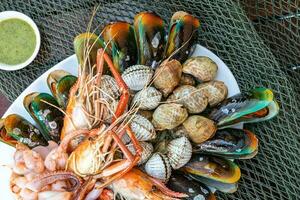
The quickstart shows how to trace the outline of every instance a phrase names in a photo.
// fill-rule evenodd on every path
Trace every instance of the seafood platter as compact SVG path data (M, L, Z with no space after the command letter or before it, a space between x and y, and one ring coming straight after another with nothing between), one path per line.
M4 166L10 173L4 172L1 168L2 174L9 174L7 189L12 195L11 199L29 200L44 199L128 199L132 200L147 199L151 200L170 199L216 199L215 190L226 193L232 193L238 190L238 182L241 177L241 170L234 160L241 159L246 162L258 153L258 139L252 131L243 129L244 123L256 123L270 119L277 115L279 108L271 89L257 86L246 91L240 91L234 77L224 63L214 54L202 46L195 44L199 33L200 21L191 14L181 11L173 13L168 28L160 16L152 12L141 12L135 16L132 24L119 21L105 25L98 35L90 31L77 35L74 40L74 49L76 57L72 56L44 74L23 92L0 121L1 132L1 159L10 157L11 163Z

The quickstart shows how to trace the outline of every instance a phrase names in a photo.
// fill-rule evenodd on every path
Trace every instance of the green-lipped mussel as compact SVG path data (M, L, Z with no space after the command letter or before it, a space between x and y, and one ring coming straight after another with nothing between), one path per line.
M231 97L227 99L215 107L209 114L209 118L214 120L217 124L219 128L229 127L241 122L248 123L264 121L272 118L277 115L279 111L279 107L277 103L274 98L273 92L269 89L262 87L258 87L254 89L247 92L238 94Z
M16 114L12 114L0 120L0 137L1 135L0 141L10 145L14 147L17 142L20 142L26 145L31 148L41 145L46 147L47 143L38 129L29 122L22 117Z
M110 53L113 60L114 66L120 71L118 72L122 72L127 68L137 63L137 49L134 30L133 26L126 22L115 22L105 26L102 32L102 36L106 45L108 46L108 52Z
M55 99L55 98L50 95L46 93L39 93L35 92L30 94L29 94L24 98L23 102L24 106L29 113L32 117L35 120L42 130L43 137L48 141L50 140L59 141L60 137L60 134L63 123L64 116L62 112L58 109L60 107Z
M235 183L239 180L241 175L240 168L232 161L219 157L210 156L198 154L199 155L194 155L191 159L185 166L181 168L181 170L188 174L190 174L196 176L204 177L212 180L224 183Z
M141 12L134 17L134 27L136 36L138 53L139 59L138 63L141 64L153 67L156 67L159 62L162 58L164 49L165 41L165 37L164 24L163 20L159 16L154 13L150 12Z
M179 61L182 63L185 61L193 50L193 45L195 40L197 36L197 31L200 25L200 23L198 19L187 13L182 11L177 11L179 12L174 13L171 19L171 21L168 34L168 40L165 49L164 53L164 57L165 59L170 57Z
M48 75L47 82L48 86L51 91L53 95L56 99L61 108L65 109L67 105L68 101L69 92L72 86L76 83L77 79L78 78L74 76L67 72L63 70L55 70Z
M258 140L254 134L251 131L247 130L227 128L228 129L222 129L217 131L214 137L202 143L198 144L193 147L193 153L202 153L210 155L214 155L219 156L230 159L239 159L248 158L246 159L252 158L256 154L258 147Z
M215 195L211 192L209 188L205 186L205 185L195 181L190 178L184 176L184 175L177 172L173 172L172 175L169 180L167 186L174 191L184 193L188 195L189 197L183 199L191 200L195 200L199 199L204 200L214 200L216 199Z

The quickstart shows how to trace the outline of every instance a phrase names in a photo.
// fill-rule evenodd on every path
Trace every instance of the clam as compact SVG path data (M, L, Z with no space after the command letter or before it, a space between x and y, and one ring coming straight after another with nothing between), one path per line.
M164 154L158 153L154 153L145 164L145 170L147 174L155 178L162 180L163 182L167 182L171 175L171 166L169 162L169 160Z
M183 72L187 74L189 74L196 78L200 81L205 82L210 81L214 79L217 73L218 67L215 62L208 57L202 56L198 56L196 57L192 57L187 60L186 61L183 65Z
M152 110L156 108L159 104L161 100L162 96L161 92L156 89L157 88L152 87L148 87L144 89L135 94L135 95L132 101L132 105L135 105L139 107L139 109L148 110Z
M148 66L155 67L159 62L162 58L164 49L165 42L165 38L164 23L161 17L156 14L152 12L141 12L134 17L134 28L135 30L137 43L139 60L139 64L147 65Z
M43 137L40 131L24 118L16 114L11 114L0 120L0 141L15 147L17 141L22 143L26 145L31 148L38 146L47 146L47 142L46 141Z
M274 99L273 92L269 89L263 87L259 87L249 91L232 96L225 100L213 109L209 114L209 118L213 120L217 123L218 127L221 128L229 127L241 122L248 123L258 122L268 120L272 118L277 115L279 111L279 107L277 103Z
M224 82L220 81L210 81L210 82L199 84L197 87L198 90L208 98L208 104L212 107L216 106L217 104L221 102L226 98L228 93L228 89Z
M200 25L200 23L198 19L187 13L182 11L177 11L179 12L174 13L171 19L171 21L168 34L168 40L165 48L164 57L165 59L170 58L175 59L181 62L184 62L193 51L194 50L193 45L197 36L197 31Z
M140 165L144 164L150 157L152 155L153 151L153 146L152 144L147 142L142 142L141 140L140 144L142 148L142 152L141 157L138 163L136 164ZM136 154L135 149L133 145L132 144L128 144L127 146L130 152L134 155Z
M248 130L234 129L228 128L226 129L218 130L214 136L214 137L202 143L198 144L194 147L193 152L209 154L218 156L231 159L241 159L246 158L248 159L254 156L257 151L258 147L258 140L254 134Z
M50 95L46 93L39 93L36 92L29 94L24 98L23 102L24 106L33 119L37 122L40 127L41 127L43 136L47 141L49 140L53 140L57 142L60 140L60 135L63 124L64 115L58 108L59 106L55 98Z
M113 77L108 75L102 75L101 78L100 85L101 91L101 95L106 101L110 102L114 100L116 100L120 97L120 93L118 85Z
M188 112L193 114L198 113L200 113L205 110L206 106L207 108L208 100L206 96L205 96L199 91L194 87L189 85L183 85L181 86L180 86L174 90L172 95L168 98L168 102L169 101L182 104L186 109L187 107Z
M164 97L167 97L174 89L180 82L182 71L182 67L180 63L176 60L172 60L170 61L166 60L155 70L154 81L154 86L162 92Z
M167 185L171 190L187 194L188 195L187 200L195 200L199 199L204 200L215 200L216 198L209 188L203 184L200 183L195 181L190 178L183 175L183 174L176 172L178 173L172 173L172 174L169 181Z
M144 117L150 121L152 120L152 118L153 112L148 110L139 110L138 113L139 114Z
M137 50L133 26L126 22L122 22L118 21L120 22L114 22L109 24L105 26L102 32L102 35L105 43L110 51L114 65L120 72L124 72L127 68L137 63Z
M51 91L52 94L56 99L59 105L64 109L66 108L68 102L69 92L72 86L76 83L77 79L78 78L74 76L67 72L63 70L55 70L48 75L47 82L48 86Z
M156 132L153 125L152 124L149 120L142 116L138 114L136 114L132 119L130 126L136 137L138 141L148 141L154 139L156 136Z
M194 79L191 75L182 73L182 75L180 81L180 85L188 85L195 86L196 83Z
M192 155L192 146L188 138L183 136L183 137L178 138L174 139L168 144L167 149L168 153L167 154L168 157L171 165L173 169L178 169L185 165L190 159Z
M186 109L180 104L172 103L166 103L168 104L163 104L157 107L153 114L153 117L152 122L156 129L161 130L168 129L172 129L178 126L182 123L183 123L186 118L188 117L188 113Z
M211 120L202 116L196 115L192 115L194 116L190 116L183 124L184 127L190 139L195 143L201 143L207 140L212 137L215 133L217 129L216 125L215 125L214 121Z
M202 177L216 181L224 183L231 183L229 184L235 183L240 179L241 175L240 168L233 161L227 160L223 158L210 156L200 155L193 155L191 159L185 166L181 168L181 170L188 174L190 174L197 177L197 176Z
M122 75L122 77L125 82L130 89L134 91L138 91L141 90L147 86L147 85L150 81L153 75L153 72L151 68L147 66L143 65L133 65L125 70Z

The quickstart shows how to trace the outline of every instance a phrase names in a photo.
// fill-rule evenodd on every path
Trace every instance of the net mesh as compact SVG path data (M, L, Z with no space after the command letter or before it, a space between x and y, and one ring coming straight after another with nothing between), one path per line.
M85 31L94 6L100 4L94 25L102 27L109 22L119 20L132 22L134 15L141 11L155 11L168 23L173 13L179 10L183 10L191 13L199 18L202 24L198 42L218 55L229 67L235 76L241 89L245 90L257 86L271 87L274 91L281 108L279 116L270 121L245 126L257 134L260 141L260 147L258 155L250 160L235 161L240 165L242 172L242 177L239 183L239 190L233 194L224 194L217 192L218 199L298 199L300 192L300 139L299 135L300 117L300 89L299 85L300 77L300 62L299 5L298 1L248 0L219 0L183 1L179 0L167 1L152 0L148 1L106 1L84 0L8 0L0 0L0 11L9 10L17 10L30 16L37 24L41 33L42 43L39 55L31 65L21 70L13 72L0 71L0 90L12 101L35 79L48 69L60 61L73 54L72 40L77 34Z

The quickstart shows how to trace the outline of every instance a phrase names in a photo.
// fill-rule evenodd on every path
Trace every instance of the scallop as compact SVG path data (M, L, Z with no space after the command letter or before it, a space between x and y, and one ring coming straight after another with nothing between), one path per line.
M156 69L154 77L154 86L162 92L164 97L167 97L174 89L180 82L182 71L182 67L179 61L175 60L170 60L172 61L166 61L164 62Z
M196 57L192 57L187 60L183 65L183 72L191 75L198 79L200 81L205 82L210 81L214 79L217 73L218 67L216 63L211 59L208 57L202 56L198 56Z
M122 77L125 82L130 89L134 91L138 91L141 90L147 86L147 85L150 81L152 77L154 72L153 71L150 67L143 65L133 65L125 70L122 75Z
M204 111L208 104L208 98L194 87L189 85L184 85L180 86L174 90L172 95L168 98L168 101L174 102L182 104L186 109L187 107L188 112L192 114L199 113L200 113L203 111Z
M185 165L191 158L192 154L192 146L188 138L183 136L184 137L177 138L173 140L168 144L167 148L168 152L167 155L169 159L171 165L173 169L178 169Z
M101 90L101 94L102 98L103 98L109 102L116 100L120 97L120 93L119 88L115 79L112 77L108 75L102 75L100 85Z
M142 152L141 157L138 163L137 164L139 165L143 164L149 159L153 152L153 145L151 143L145 142L140 142L140 144L142 148ZM134 147L133 144L128 144L127 147L129 151L133 154L137 153L136 152Z
M155 88L153 87L148 87L144 89L135 94L135 95L132 101L132 105L136 105L141 109L146 110L150 110L154 109L158 106L160 102L162 97L162 93Z
M158 153L154 153L146 163L145 166L145 170L147 174L155 178L162 180L163 182L167 182L171 175L171 173L172 169L168 158L164 154Z
M138 114L136 114L133 118L130 124L130 126L136 137L138 141L146 141L150 140L155 139L156 135L156 132L153 125L152 124L148 119Z
M192 115L194 116L190 116L183 124L184 128L185 128L189 137L193 142L198 144L203 142L213 137L217 129L216 124L211 120L202 116L196 115Z
M188 114L187 109L182 106L181 104L173 103L166 103L168 104L163 104L157 107L153 114L153 117L152 122L156 129L161 130L168 129L172 129L178 126L183 123L188 116Z
M203 94L208 98L208 102L211 108L215 106L226 98L228 93L228 89L224 82L214 80L216 81L212 81L205 83L199 84L197 87L200 91Z

